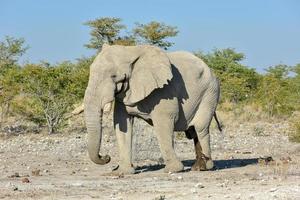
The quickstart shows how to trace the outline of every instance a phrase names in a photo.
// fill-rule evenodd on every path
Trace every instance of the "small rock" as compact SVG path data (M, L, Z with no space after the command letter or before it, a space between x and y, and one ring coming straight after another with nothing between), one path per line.
M112 176L112 179L120 179L125 177L123 173L121 173L116 176Z
M16 172L12 175L8 176L8 178L16 178L20 177L19 173L17 172Z
M165 199L165 195L160 195L160 196L155 198L154 200L164 200Z
M226 183L222 183L218 184L218 186L222 187L226 187Z
M278 190L278 188L272 188L268 191L270 192L274 192Z
M191 188L191 193L196 193L196 188Z
M178 176L177 178L178 180L182 180L184 178L182 176Z
M72 186L79 187L83 187L84 186L83 183L77 182L75 183L73 183Z
M262 179L260 183L262 185L267 185L266 180L264 179Z
M163 164L164 162L164 160L161 156L158 160L158 164Z
M262 165L267 165L273 162L274 162L273 158L270 156L266 157L263 157L258 159L258 163Z
M30 183L29 179L25 177L26 178L23 178L21 179L22 183Z
M195 186L195 187L200 188L204 188L205 186L201 183L197 183Z
M281 157L280 160L281 160L283 164L286 164L292 161L292 159L288 156L286 157Z
M40 170L38 169L34 169L36 170L32 170L31 174L32 172L32 176L40 176Z
M246 151L242 152L242 154L252 154L252 152L250 151Z
M11 183L9 183L5 186L8 188L12 190L13 191L17 191L18 189L19 188L15 185Z

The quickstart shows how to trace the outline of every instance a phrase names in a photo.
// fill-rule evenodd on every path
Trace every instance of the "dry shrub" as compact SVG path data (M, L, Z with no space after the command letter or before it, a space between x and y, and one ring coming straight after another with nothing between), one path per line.
M220 114L220 118L224 125L225 124L236 124L234 123L239 124L245 122L254 122L259 120L260 121L263 119L267 119L267 118L266 114L262 111L262 108L258 105L254 103L250 103L236 104L231 102L225 101L221 104L217 110L219 116Z
M295 112L290 119L289 122L290 125L292 130L289 137L291 141L300 143L300 112Z
M219 105L219 109L223 111L228 111L228 112L233 110L234 106L234 104L226 99L225 98L224 102L223 102Z

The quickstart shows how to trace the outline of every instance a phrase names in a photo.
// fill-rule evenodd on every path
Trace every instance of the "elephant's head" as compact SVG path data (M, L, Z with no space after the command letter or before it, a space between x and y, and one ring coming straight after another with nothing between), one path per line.
M114 46L104 45L101 52L99 53L90 67L90 76L88 86L85 93L84 104L85 114L85 118L88 134L88 149L89 155L92 161L98 164L105 164L109 162L110 158L108 155L104 156L99 155L101 143L102 132L101 128L103 111L107 110L116 97L126 105L130 106L134 105L148 96L151 92L157 88L161 88L172 79L171 64L166 54L158 48L156 47L146 45L138 46L126 46L112 45Z

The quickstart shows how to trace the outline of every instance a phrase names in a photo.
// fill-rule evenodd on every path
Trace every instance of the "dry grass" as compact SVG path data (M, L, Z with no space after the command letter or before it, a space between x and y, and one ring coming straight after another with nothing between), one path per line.
M260 126L258 122L278 123L282 123L283 120L288 121L290 126L289 130L283 131L290 135L290 140L294 142L300 142L300 112L294 113L291 117L283 116L278 116L270 118L261 108L261 107L254 103L240 104L236 104L226 101L218 106L217 110L217 114L223 130L230 127L232 128L239 127L240 124L251 123L257 124L252 131L256 136L261 136L265 135L267 131L266 131L265 127ZM4 137L32 132L37 133L43 130L43 127L40 127L34 123L16 116L10 116L4 120L1 124L0 129L0 137ZM85 132L85 127L83 117L82 115L78 115L67 120L68 127L63 129L61 133L64 133L76 131ZM180 140L186 137L185 136L184 132L180 132L175 135L176 139ZM106 126L112 126L111 119L111 113L107 120L105 120L109 122L103 124ZM217 125L214 119L212 120L211 129L217 130ZM19 127L23 127L24 131L18 131ZM11 128L9 132L5 129Z
M218 106L217 112L221 117L222 121L227 123L231 123L233 122L238 124L246 122L255 122L259 121L270 122L279 122L283 120L286 120L290 117L286 115L278 116L270 116L265 112L263 111L262 107L254 103L235 104L231 102L226 101L224 102Z
M291 141L300 143L300 112L296 112L291 116L281 115L283 116L276 116L270 117L263 111L261 107L254 103L249 103L242 105L238 105L226 101L219 105L217 112L220 120L223 127L238 127L240 124L249 123L267 122L270 123L282 123L283 121L288 122L290 128L289 128L283 132L288 134ZM261 136L265 134L265 128L258 125L258 126L253 128L252 132L257 136ZM215 127L215 123L213 121L213 127Z
M224 101L221 105L219 105L217 112L220 117L221 124L223 124L226 128L226 124L235 125L236 125L247 122L254 122L264 120L262 121L267 121L268 119L265 114L261 109L261 108L254 104L239 105L229 102Z
M290 140L294 142L298 142L299 144L300 140L300 112L295 112L290 119L289 122L292 129L290 136Z

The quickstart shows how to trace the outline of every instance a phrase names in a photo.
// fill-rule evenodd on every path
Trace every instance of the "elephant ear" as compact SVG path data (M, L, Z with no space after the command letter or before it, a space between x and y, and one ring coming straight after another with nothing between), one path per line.
M133 104L138 102L142 100L148 96L153 91L158 88L163 88L165 84L168 84L168 80L171 80L173 76L171 69L171 64L165 52L156 47L148 46L142 46L142 49L139 50L140 56L132 61L132 69L131 76L129 79L129 89L126 94L126 96L124 100L127 105Z

